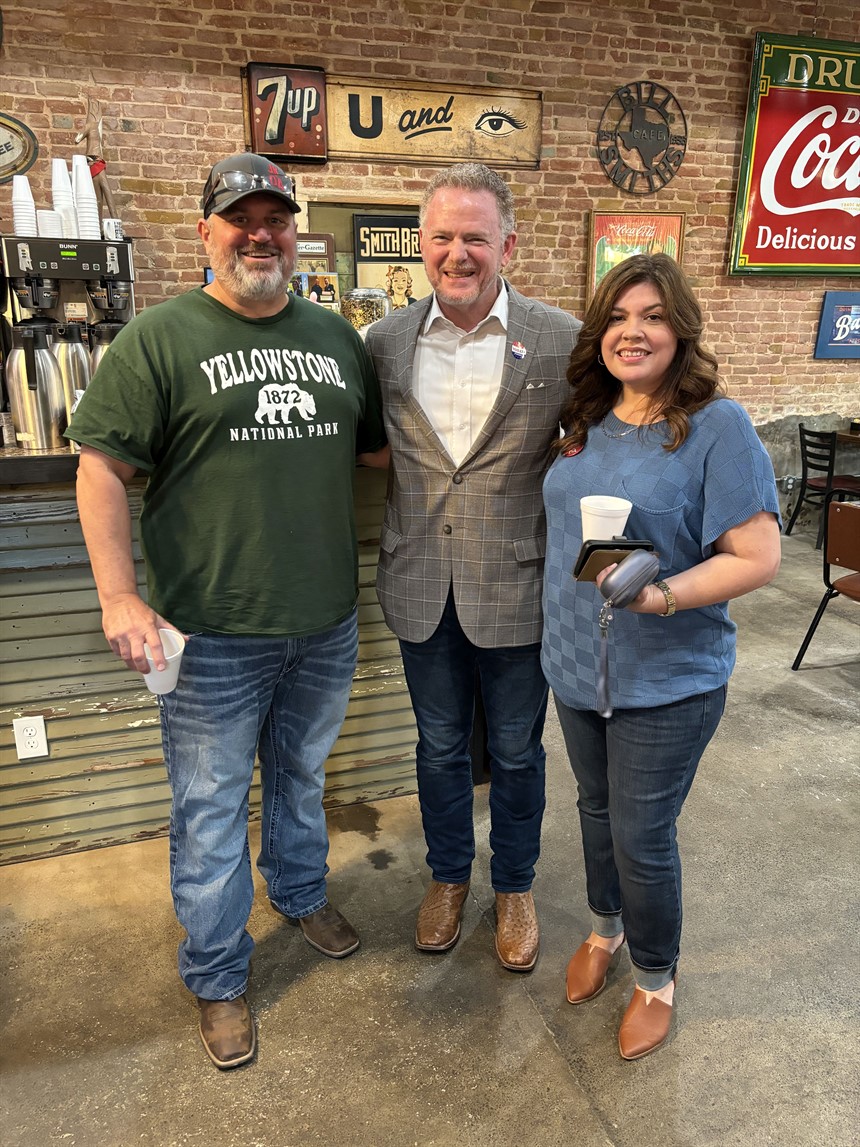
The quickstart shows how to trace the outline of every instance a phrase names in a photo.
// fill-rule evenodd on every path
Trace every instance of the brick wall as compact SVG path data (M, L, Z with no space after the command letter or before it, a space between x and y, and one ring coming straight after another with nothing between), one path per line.
M584 306L589 210L683 210L688 216L684 263L706 312L708 341L720 359L729 391L747 407L758 425L794 429L798 415L818 422L860 413L857 363L811 358L823 290L860 287L860 278L730 278L725 274L754 34L766 30L844 40L856 39L856 15L843 0L784 0L779 5L728 0L631 0L620 11L605 4L554 0L494 0L493 4L382 0L352 0L349 5L273 0L187 0L186 5L103 0L96 20L84 6L58 0L51 6L20 0L3 8L0 108L24 121L39 138L40 156L29 174L37 199L49 205L51 155L69 156L83 119L82 91L102 101L111 186L127 232L134 237L139 308L198 283L202 260L195 229L200 188L211 161L245 146L239 67L249 60L315 65L345 75L534 88L544 92L544 136L541 169L509 174L519 205L519 244L509 275L519 288L581 314ZM690 143L680 173L658 196L626 196L607 181L595 157L595 133L604 105L618 85L645 77L671 89L687 116ZM313 201L316 188L342 188L346 201L360 195L415 202L432 170L378 164L332 163L322 167L296 167L302 196ZM10 182L0 187L0 229L11 230Z

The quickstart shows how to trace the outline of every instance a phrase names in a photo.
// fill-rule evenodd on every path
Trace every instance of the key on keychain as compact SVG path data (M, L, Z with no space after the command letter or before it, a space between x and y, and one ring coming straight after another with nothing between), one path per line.
M609 697L608 639L609 624L613 619L610 603L605 600L600 611L598 621L600 633L600 659L597 691L599 712L602 717L607 718L612 717L612 708Z

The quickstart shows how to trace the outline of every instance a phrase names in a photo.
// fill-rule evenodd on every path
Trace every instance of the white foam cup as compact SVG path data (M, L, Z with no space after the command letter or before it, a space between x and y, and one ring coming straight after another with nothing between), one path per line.
M59 212L53 210L41 209L37 209L36 213L38 234L44 237L63 237L63 224L61 216Z
M34 237L38 235L38 228L35 208L31 204L21 203L13 203L12 207L13 213L13 222L14 234L23 237Z
M176 688L182 655L185 647L185 640L181 634L171 629L160 628L159 633L167 666L163 671L156 670L149 644L144 644L144 651L149 661L150 671L142 676L149 691L157 694L164 694L172 692Z
M72 187L68 169L66 162L63 158L52 158L52 179L51 186L54 194L67 195L71 198L72 192Z
M608 540L623 533L632 505L629 500L613 496L591 495L580 499L583 541L594 540Z
M30 184L27 175L13 175L12 184L12 202L25 202L34 205L34 201Z
M90 170L84 157L75 155L72 176L72 186L76 207L80 209L82 202L96 204L96 195ZM84 162L78 162L79 158Z
M91 207L82 206L79 199L76 211L77 230L80 238L101 240L102 236L97 207Z
M78 238L78 232L77 217L74 207L58 209L62 220L63 234L63 238Z

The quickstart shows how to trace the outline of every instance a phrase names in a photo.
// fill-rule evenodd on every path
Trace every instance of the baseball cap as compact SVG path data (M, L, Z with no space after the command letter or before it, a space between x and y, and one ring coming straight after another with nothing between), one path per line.
M220 214L242 197L255 193L265 193L281 198L295 215L301 210L295 199L295 181L281 167L259 155L252 153L241 153L222 160L213 166L205 184L201 200L201 207L204 218L213 213Z

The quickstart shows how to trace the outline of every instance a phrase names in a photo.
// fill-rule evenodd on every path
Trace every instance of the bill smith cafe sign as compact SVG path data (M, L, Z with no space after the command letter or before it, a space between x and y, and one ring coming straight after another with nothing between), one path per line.
M860 262L860 45L762 33L756 37L729 270L735 274L796 275L800 274L857 275Z

